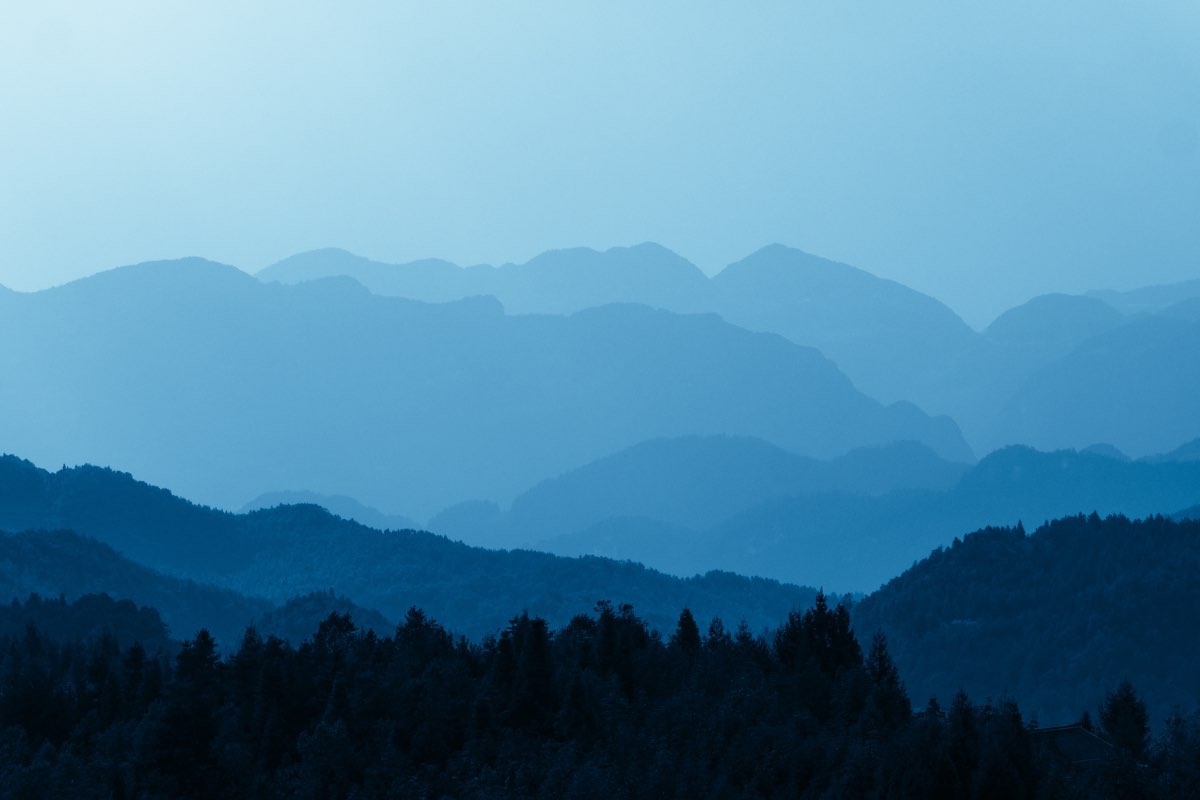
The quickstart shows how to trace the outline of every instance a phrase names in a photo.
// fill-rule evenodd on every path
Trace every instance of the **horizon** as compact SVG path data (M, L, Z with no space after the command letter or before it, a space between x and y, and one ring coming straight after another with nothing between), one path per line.
M714 271L706 270L686 255L653 240L645 240L636 243L598 247L582 245L545 249L520 262L483 262L464 264L435 255L400 262L383 260L339 246L318 247L289 254L272 262L253 268L216 259L200 254L155 258L105 267L55 283L33 288L21 288L0 282L0 287L24 294L33 294L67 285L113 271L146 264L163 264L193 260L200 260L213 264L233 268L250 277L261 281L260 273L293 257L326 251L340 252L390 267L402 267L425 260L438 260L460 269L481 268L498 269L521 266L538 257L549 253L576 250L604 253L613 250L625 250L648 245L658 246L682 258L695 267L709 280L742 259L767 248L781 246L842 266L861 271L880 279L892 281L920 293L918 288L852 264L782 242L772 242L761 245ZM1087 286L1076 292L1046 292L1029 296L999 310L991 316L983 319L972 319L956 306L936 294L921 292L945 306L976 332L983 332L1001 316L1038 298L1053 295L1088 296L1096 292L1121 292L1149 288L1163 287L1200 280L1200 274L1165 283L1135 282L1123 287L1103 285Z

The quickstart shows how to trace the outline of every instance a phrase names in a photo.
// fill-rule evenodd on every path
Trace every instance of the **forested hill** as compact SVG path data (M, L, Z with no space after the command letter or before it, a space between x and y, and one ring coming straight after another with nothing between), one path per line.
M23 600L31 594L74 600L87 595L104 593L156 609L176 640L194 635L201 628L206 628L224 642L236 641L245 627L272 610L272 604L260 598L247 597L234 592L164 575L124 558L107 545L71 532L42 530L11 534L0 532L0 604L15 600Z
M1142 520L1091 515L1057 519L1029 535L1021 528L987 528L939 550L855 606L853 617L860 636L882 629L916 702L935 695L947 701L960 686L974 697L1015 697L1046 726L1074 720L1082 709L1095 708L1108 689L1126 677L1144 693L1153 721L1161 724L1175 706L1190 707L1200 698L1200 649L1196 613L1200 603L1200 521L1175 522L1158 516Z
M101 617L118 619L117 628L134 631L133 636L149 646L149 640L168 636L177 641L193 636L202 628L209 630L224 647L239 641L247 626L255 626L263 635L272 634L297 644L310 635L320 621L333 612L352 614L360 627L387 635L394 627L395 621L326 590L298 596L277 607L267 600L165 575L128 560L103 543L66 531L28 531L16 534L0 533L0 604L11 600L14 604L39 595L53 599L32 607L31 617L45 633L55 634L56 618L68 623ZM94 598L107 596L154 609L156 622L166 627L162 633L146 633L152 623L126 624L123 620L136 618L124 605L113 611ZM23 626L24 620L8 616L11 625ZM71 629L81 636L93 629L86 627ZM53 598L75 603L69 609Z
M755 631L813 600L815 589L718 572L681 580L635 564L598 558L567 558L526 551L493 551L470 547L424 531L381 532L337 517L314 505L281 506L245 514L232 514L199 506L119 472L90 466L49 472L12 456L0 458L0 530L67 529L108 544L132 561L180 578L193 579L280 604L300 595L329 589L396 621L414 604L457 631L478 638L501 629L514 609L525 609L558 625L602 599L631 603L653 626L668 629L681 607L690 606L703 621L717 615L734 623L745 619ZM75 591L73 587L39 584L34 589L46 594ZM90 585L89 591L105 591L104 585Z

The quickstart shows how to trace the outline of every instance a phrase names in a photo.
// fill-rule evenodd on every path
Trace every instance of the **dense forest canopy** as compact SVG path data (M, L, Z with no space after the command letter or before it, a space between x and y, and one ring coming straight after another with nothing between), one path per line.
M1161 723L1177 707L1187 707L1200 699L1200 645L1195 614L1200 605L1200 521L1173 521L1157 515L1143 520L1093 515L1057 519L1029 534L1021 527L984 529L938 550L854 607L854 621L860 631L884 630L915 699L936 696L945 703L959 687L978 697L1014 696L1045 725L1072 721L1082 708L1093 707L1108 689L1127 677L1141 687L1154 719Z
M558 630L528 613L515 616L499 634L475 643L456 637L415 607L388 636L358 629L350 616L334 613L299 647L249 629L237 646L222 651L206 630L174 647L146 627L154 612L98 597L68 605L36 598L0 610L0 792L9 797L452 797L537 798L790 797L1005 798L1177 797L1200 790L1200 715L1172 717L1161 736L1150 739L1144 706L1134 686L1122 683L1106 696L1087 735L1094 741L1086 762L1032 725L1011 700L976 703L959 691L949 704L913 706L884 636L873 637L864 654L845 606L831 607L820 594L811 608L791 613L769 637L711 620L705 630L686 608L668 637L648 627L630 607L601 603ZM68 612L80 618L73 628L60 623ZM129 635L150 632L148 644Z

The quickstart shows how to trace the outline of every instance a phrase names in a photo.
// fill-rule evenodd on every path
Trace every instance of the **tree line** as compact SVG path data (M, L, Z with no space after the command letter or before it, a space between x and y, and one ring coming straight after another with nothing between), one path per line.
M299 647L251 629L225 654L206 630L179 644L159 635L148 610L93 597L72 603L35 599L0 610L0 793L7 797L419 797L579 798L700 797L983 798L1170 797L1200 795L1200 716L1174 716L1152 740L1143 703L1132 685L1117 686L1096 715L1102 758L1080 765L1054 747L1009 699L974 701L961 691L945 709L933 701L915 710L882 634L861 646L846 608L819 595L810 609L794 611L770 634L713 620L704 629L686 608L668 637L652 629L628 606L602 602L556 631L540 618L519 613L499 634L475 643L453 635L415 607L389 637L357 628L349 615L333 613ZM62 622L74 612L81 620L73 627Z

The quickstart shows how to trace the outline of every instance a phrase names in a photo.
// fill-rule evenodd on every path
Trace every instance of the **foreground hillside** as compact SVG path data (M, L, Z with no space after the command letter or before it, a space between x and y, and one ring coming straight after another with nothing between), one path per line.
M574 559L527 551L491 551L470 547L427 532L377 531L334 516L314 505L284 506L236 515L196 505L121 473L94 467L63 469L53 474L12 456L0 458L0 530L67 529L105 543L133 561L178 578L192 579L281 604L299 595L330 589L396 621L414 604L469 636L480 637L503 627L511 608L523 608L559 624L603 597L634 604L653 625L668 626L679 607L690 605L703 620L719 615L735 622L744 619L756 630L814 598L814 589L717 572L681 580L635 564L596 558ZM18 584L17 592L76 592L71 584L57 587L45 581L32 586ZM88 578L87 591L104 591L102 572L79 568ZM25 562L17 559L12 568L19 574Z
M933 554L858 604L852 616L860 634L883 630L915 700L935 695L946 702L959 687L976 697L1015 697L1044 724L1065 723L1077 717L1080 709L1094 707L1107 689L1126 677L1143 691L1153 719L1163 721L1176 705L1188 705L1200 696L1200 644L1195 613L1200 604L1200 521L1173 522L1158 516L1141 521L1092 515L1055 520L1028 535L1022 528L993 528L974 533Z
M363 635L348 616L331 614L300 648L249 631L236 648L219 649L203 631L171 654L128 639L131 607L104 601L46 609L40 602L0 609L0 793L10 797L277 797L680 798L709 797L814 798L836 797L1061 799L1188 796L1200 789L1193 765L1200 752L1200 715L1175 720L1164 738L1151 742L1136 689L1122 684L1105 697L1095 733L1084 732L1087 762L1029 725L1016 703L977 704L960 692L950 705L913 708L885 641L876 638L864 652L854 637L847 613L818 596L811 609L789 613L768 638L714 624L704 633L685 608L668 638L647 627L632 609L602 603L558 630L527 614L515 615L500 634L477 645L455 637L415 608L391 636ZM74 609L86 620L65 629L60 617ZM155 636L153 612L142 611L141 626ZM115 631L118 639L77 633L98 628ZM109 608L109 625L96 616ZM49 636L35 626L50 621Z

